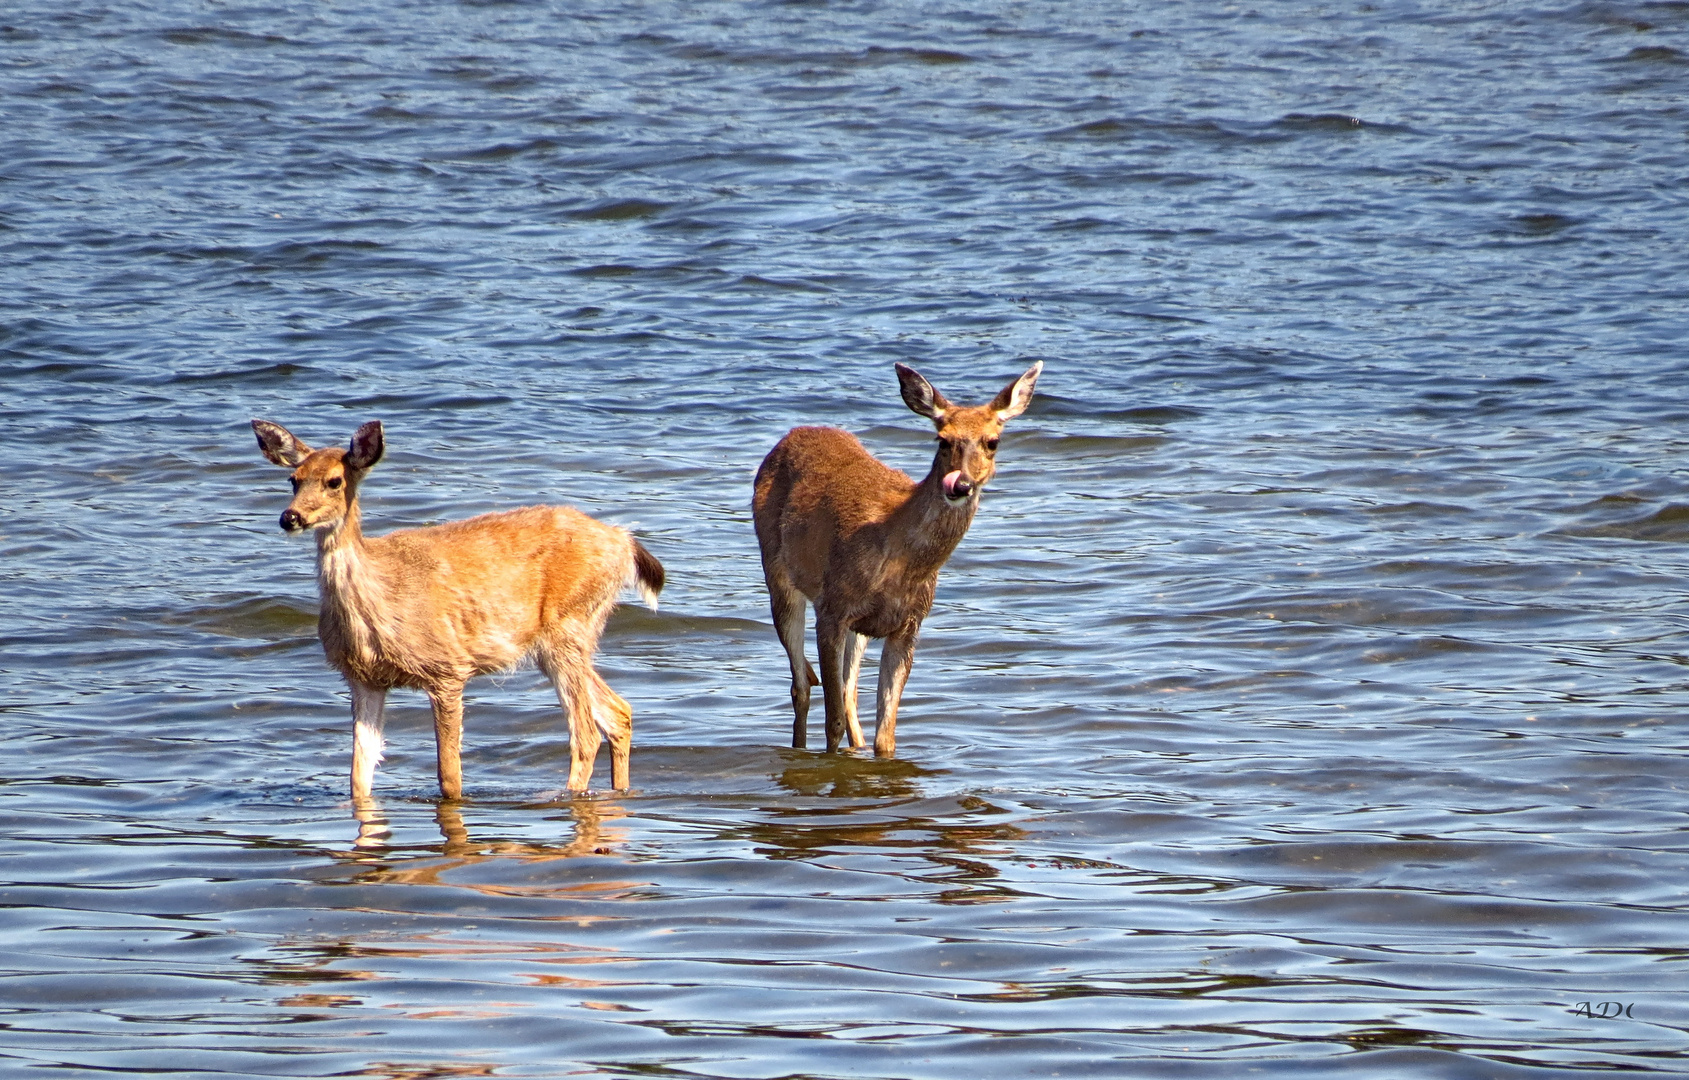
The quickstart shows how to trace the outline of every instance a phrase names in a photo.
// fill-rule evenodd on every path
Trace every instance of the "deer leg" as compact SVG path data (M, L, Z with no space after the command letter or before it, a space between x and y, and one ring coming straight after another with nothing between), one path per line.
M632 718L631 707L593 670L588 668L595 700L594 719L608 740L611 748L612 785L615 790L626 790L630 785L630 761Z
M919 626L905 630L900 630L885 639L882 650L878 691L875 753L877 757L894 757L896 740L895 735L898 707L912 664Z
M568 787L571 792L583 793L588 790L598 751L601 744L601 737L593 715L590 699L582 687L574 686L566 693L570 700L567 707L570 715L571 763Z
M571 765L567 788L572 792L585 792L588 788L601 741L600 724L592 681L597 678L590 665L590 658L573 645L555 640L537 655L542 668L554 685L560 704L567 716L570 736ZM612 741L613 780L615 749Z
M351 797L356 803L372 799L373 776L377 765L382 759L385 690L348 680L354 721L354 741L351 771Z
M865 744L858 718L858 683L863 656L869 640L867 636L859 633L847 632L843 681L845 715L849 745L853 748L862 748Z
M438 781L444 799L455 800L462 798L461 759L463 683L456 683L430 691L436 739Z
M552 683L568 721L571 757L568 791L582 794L588 790L601 740L600 728L612 738L612 783L620 787L627 784L627 755L631 737L631 708L592 670L590 654L578 647L578 634L560 634L540 647L536 655L541 667ZM605 697L600 698L600 686Z
M804 632L806 599L799 590L771 578L768 583L773 619L778 636L788 656L792 676L791 699L794 714L792 747L802 749L807 744L807 718L810 702L810 689L821 683L804 654Z
M816 630L824 698L826 729L826 748L829 753L836 752L846 733L846 708L844 680L849 631L834 617L818 608Z

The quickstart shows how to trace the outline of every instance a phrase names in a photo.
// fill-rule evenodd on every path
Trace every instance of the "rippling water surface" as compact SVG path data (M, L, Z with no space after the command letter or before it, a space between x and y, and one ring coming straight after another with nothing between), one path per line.
M1687 438L1689 6L1679 3L1291 5L1032 3L51 3L23 0L0 15L0 592L1 1070L18 1075L882 1077L1086 1076L1501 1077L1689 1071ZM336 444L367 418L385 421L390 452L364 490L372 532L554 500L636 528L671 573L661 613L624 607L606 633L601 669L637 711L632 791L566 799L567 730L532 670L471 684L463 804L437 803L426 700L395 693L378 818L360 824L346 801L348 702L317 648L312 547L278 533L286 476L257 456L251 416ZM788 426L836 422L906 471L925 471L932 433L899 403L891 363L912 362L954 399L982 401L1037 357L1047 364L1034 408L1011 425L979 519L943 575L906 698L896 760L790 750L785 661L770 629L748 512L751 471Z

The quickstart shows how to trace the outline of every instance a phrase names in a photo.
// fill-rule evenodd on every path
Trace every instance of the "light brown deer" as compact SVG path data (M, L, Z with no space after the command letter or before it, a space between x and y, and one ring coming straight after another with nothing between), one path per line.
M538 506L365 538L357 499L361 481L385 452L382 426L374 421L361 425L346 448L312 449L278 424L252 420L259 447L270 462L292 469L293 498L279 522L289 534L315 529L320 599L319 636L328 661L347 679L355 727L350 791L355 802L370 799L375 766L382 757L385 696L393 688L422 689L432 700L440 791L446 799L461 799L462 689L470 677L511 668L531 656L552 682L569 721L572 760L568 785L573 792L587 789L602 733L610 740L613 787L628 787L632 709L595 672L591 657L622 587L634 584L653 609L665 579L662 564L627 532L561 506Z
M1043 362L1037 362L984 406L954 406L914 369L896 364L902 397L911 410L934 421L939 445L928 474L920 483L875 459L852 434L832 427L798 427L781 439L764 460L754 481L753 516L776 630L789 658L792 676L793 747L804 747L811 686L823 687L828 752L836 751L847 734L853 749L865 745L857 715L857 681L868 638L883 638L877 701L876 756L893 756L898 705L910 670L917 636L934 598L938 573L971 525L983 487L995 473L995 456L1005 423L1027 409ZM821 674L819 680L803 655L806 599L814 603Z

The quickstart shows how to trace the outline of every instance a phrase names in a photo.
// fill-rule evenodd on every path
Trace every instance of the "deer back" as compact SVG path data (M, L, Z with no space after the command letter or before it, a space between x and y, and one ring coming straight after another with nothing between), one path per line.
M885 525L910 498L916 485L907 475L876 460L853 435L834 427L798 427L787 434L770 453L757 474L752 514L765 558L776 561L799 589L812 597L820 594L830 566L845 554L861 560L887 548L891 539Z

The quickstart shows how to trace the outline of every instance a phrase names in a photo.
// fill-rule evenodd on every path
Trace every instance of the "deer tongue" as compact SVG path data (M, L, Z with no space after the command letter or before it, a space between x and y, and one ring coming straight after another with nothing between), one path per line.
M954 470L943 477L942 483L945 496L952 499L957 498L956 486L961 481L962 475L961 470Z

